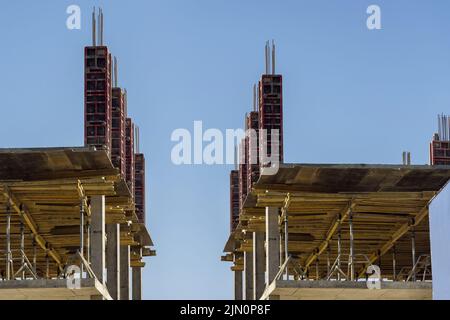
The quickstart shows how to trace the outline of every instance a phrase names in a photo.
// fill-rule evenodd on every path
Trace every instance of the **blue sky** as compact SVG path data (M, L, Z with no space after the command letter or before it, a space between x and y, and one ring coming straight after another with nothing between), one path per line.
M0 83L2 118L0 147L78 146L83 144L83 46L90 44L90 13L94 5L103 7L105 15L105 42L119 59L120 84L129 91L129 112L141 128L141 150L148 156L147 181L148 223L159 255L149 260L144 275L144 299L232 299L232 275L227 264L220 262L220 256L229 231L229 166L174 166L170 159L172 130L179 128L192 129L194 120L202 120L205 128L237 128L242 126L244 114L251 109L252 86L263 71L264 41L275 38L278 49L278 71L284 75L285 161L312 163L400 163L402 150L410 150L414 164L428 164L428 143L436 127L436 114L447 111L450 104L450 5L449 1L313 0L308 1L222 0L95 1L79 0L63 1L59 0L33 1L17 0L2 3L0 14L0 36L2 43L0 54ZM82 30L69 31L65 26L67 5L78 4L82 10ZM382 12L382 31L369 31L366 27L366 9L371 4L379 4Z

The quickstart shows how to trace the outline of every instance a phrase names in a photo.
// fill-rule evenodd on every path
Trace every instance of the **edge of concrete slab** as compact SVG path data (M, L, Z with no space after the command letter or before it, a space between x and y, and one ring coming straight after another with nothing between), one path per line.
M22 280L0 281L0 300L80 300L87 300L93 297L100 297L106 300L112 300L105 286L95 279L81 279L81 289L69 289L67 286L67 281L64 279L39 279L37 280Z

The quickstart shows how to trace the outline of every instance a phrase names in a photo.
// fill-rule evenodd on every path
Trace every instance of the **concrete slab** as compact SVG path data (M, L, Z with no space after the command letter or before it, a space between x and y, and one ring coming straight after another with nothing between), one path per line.
M89 300L93 297L100 296L107 300L112 300L105 286L95 279L82 279L80 289L71 289L67 288L67 283L65 279L60 279L58 280L41 280L9 281L0 281L0 300Z
M381 289L375 289L371 290L367 288L366 282L334 281L294 281L279 280L273 282L266 290L263 296L263 300L267 300L272 296L279 296L281 300L432 300L432 286L431 282L382 282Z

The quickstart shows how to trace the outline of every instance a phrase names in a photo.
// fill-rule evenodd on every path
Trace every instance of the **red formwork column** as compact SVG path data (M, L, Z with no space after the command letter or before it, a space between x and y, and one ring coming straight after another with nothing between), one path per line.
M146 219L145 200L145 158L144 154L138 153L140 154L135 154L135 185L134 189L136 214L139 220L139 223L145 224Z
M247 195L247 166L248 160L247 162L248 150L248 141L247 139L243 139L240 145L240 151L239 176L239 205L240 209L242 209Z
M134 140L134 124L131 118L127 118L125 124L126 139L125 146L126 168L126 180L129 190L134 197L135 179L135 172L134 174L135 166Z
M119 169L122 177L125 178L126 176L126 167L125 144L126 139L125 126L126 113L125 108L125 96L123 90L120 88L112 88L112 125L111 132L112 130L111 141L111 159L114 166Z
M93 146L99 149L106 149L110 155L111 149L112 98L111 75L111 56L106 46L85 47L85 140L85 146Z
M230 231L233 232L236 228L239 222L239 208L240 204L239 197L239 171L237 170L232 170L230 173Z
M445 141L433 140L430 145L430 161L431 165L450 165L450 141Z
M250 130L247 137L248 141L248 153L247 157L248 161L247 170L247 195L251 192L253 184L259 179L259 121L258 112L249 112L246 117L246 130Z
M283 147L283 114L282 75L272 75L267 74L263 75L259 83L259 125L260 129L265 129L267 133L267 139L265 145L267 148L267 157L279 155L279 162L283 163L284 158ZM277 129L279 133L279 145L278 150L273 150L271 143L271 129ZM260 152L263 150L264 144L260 134Z

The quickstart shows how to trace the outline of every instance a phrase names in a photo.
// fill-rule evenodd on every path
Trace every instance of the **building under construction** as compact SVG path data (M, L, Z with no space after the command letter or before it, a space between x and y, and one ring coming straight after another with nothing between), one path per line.
M104 19L102 9L97 13L95 8L92 17L92 45L85 48L84 67L85 82L84 99L84 147L17 149L0 149L0 242L4 244L0 250L0 299L87 299L140 300L142 296L142 270L145 266L144 257L155 255L151 238L146 226L145 187L145 155L139 152L138 131L134 129L133 121L127 115L127 91L119 86L117 58L113 58L108 47L104 43Z
M439 116L439 130L431 143L431 165L416 166L405 160L403 165L283 164L283 124L282 77L275 72L275 46L266 44L266 72L262 75L254 108L259 114L258 129L279 129L279 147L275 150L259 134L259 152L279 153L280 167L274 175L261 160L256 167L248 161L250 148L243 148L238 172L231 176L249 177L246 192L241 187L237 194L233 178L230 195L232 227L221 261L231 262L234 275L235 300L284 299L421 299L442 298L439 287L450 285L442 270L448 270L448 263L441 257L448 255L440 243L448 237L448 199L450 191L447 187L450 176L450 148L450 126L447 118ZM442 231L436 224L443 226L445 221L447 228ZM259 173L250 175L249 170Z

